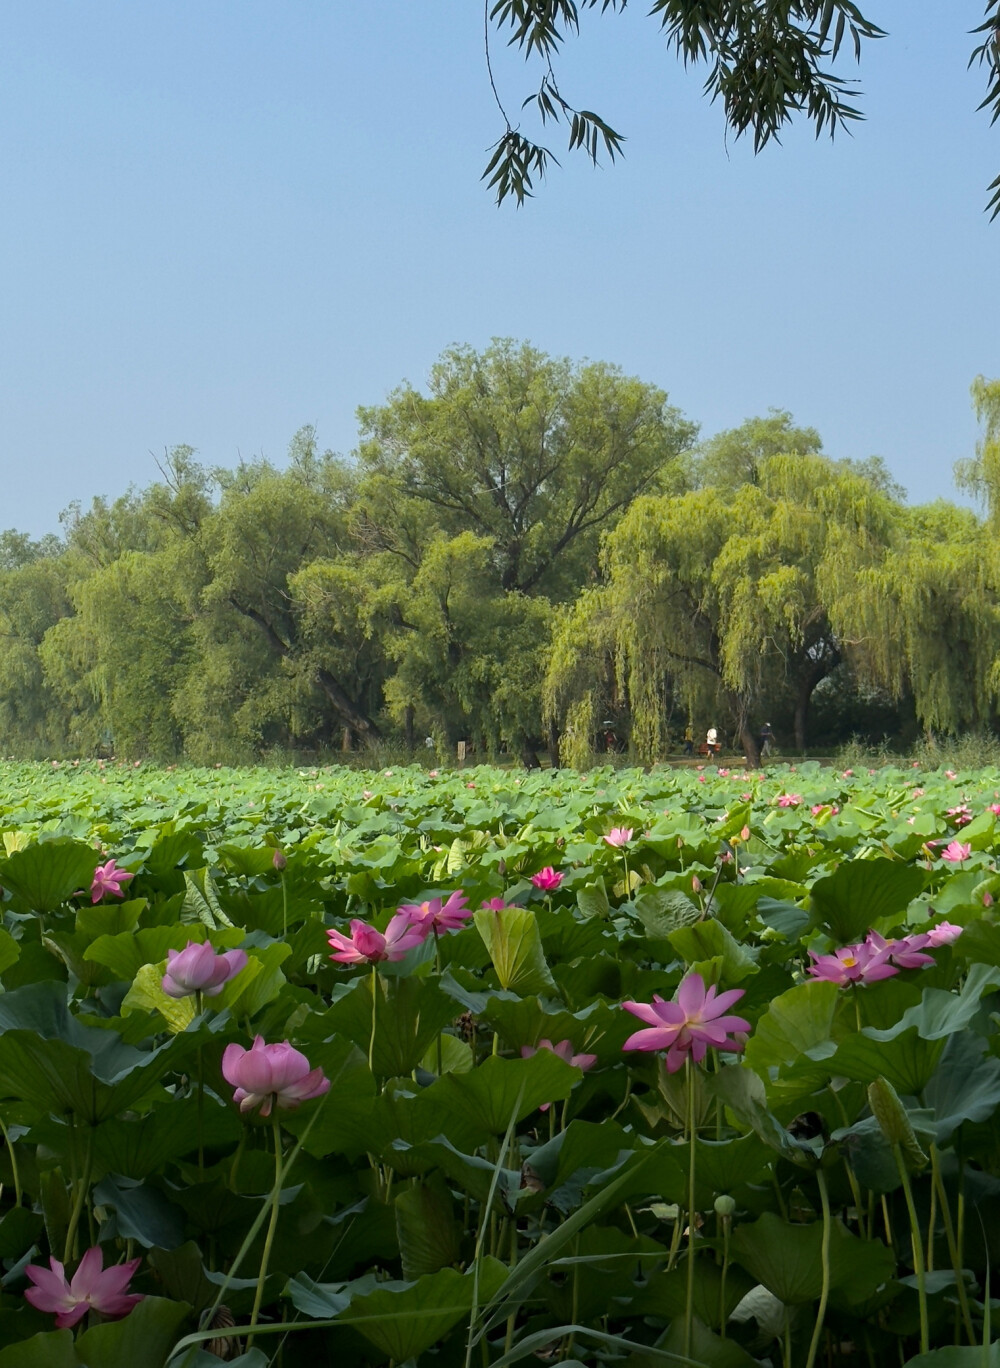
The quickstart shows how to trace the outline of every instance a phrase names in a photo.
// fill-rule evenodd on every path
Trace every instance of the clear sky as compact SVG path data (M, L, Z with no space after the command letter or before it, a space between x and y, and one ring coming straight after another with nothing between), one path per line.
M951 495L953 460L972 453L977 433L967 390L976 373L1000 376L1000 227L983 214L988 183L1000 169L1000 133L976 107L984 91L982 73L965 69L985 0L866 0L862 7L891 37L867 48L861 72L868 121L831 146L801 127L759 157L724 133L721 112L700 97L701 76L683 71L636 0L622 17L585 14L584 39L569 44L559 72L566 96L599 112L628 137L624 162L596 170L549 135L562 165L525 209L496 208L478 177L501 127L484 74L481 6L468 0L193 0L34 0L0 14L0 453L4 526L51 531L66 504L156 479L153 455L186 442L210 465L263 455L280 462L295 429L312 422L322 444L347 453L356 442L355 406L378 401L405 377L418 385L446 345L513 335L556 354L607 360L663 388L706 435L776 405L818 429L833 456L881 455L916 500ZM531 90L535 74L500 50L497 78L513 110Z

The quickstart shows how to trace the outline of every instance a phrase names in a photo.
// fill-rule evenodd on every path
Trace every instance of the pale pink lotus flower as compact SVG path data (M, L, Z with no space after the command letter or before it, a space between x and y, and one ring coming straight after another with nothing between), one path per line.
M117 867L114 858L103 865L98 865L93 876L91 887L92 904L97 904L106 893L121 899L124 895L121 885L135 878L134 873Z
M848 778L853 777L854 773L853 769L847 768L842 773L842 778Z
M370 800L374 795L373 791L367 789L363 789L362 793L362 797L364 801Z
M945 775L948 779L953 780L957 778L957 773L953 770L949 769L945 771Z
M946 811L946 815L953 818L955 825L959 827L969 823L972 819L972 815L971 810L967 804L961 804Z
M434 778L439 777L439 772L437 769L433 769L428 772L429 777Z
M782 808L793 808L799 806L802 801L802 796L796 792L791 794L783 794L778 797L777 801L777 805Z
M221 992L225 984L242 970L249 960L245 951L237 948L217 955L211 944L189 941L183 951L168 950L166 971L161 984L163 991L171 997L180 999L199 993L206 997L215 997Z
M926 933L915 934L895 939L886 939L872 929L866 937L865 944L877 952L887 951L890 962L900 969L914 969L926 967L934 963L933 957L922 952L931 943Z
M360 920L351 919L349 936L334 929L327 930L328 941L336 952L330 956L331 960L345 964L374 964L385 960L397 961L426 939L428 931L414 924L406 913L398 911L389 922L384 933Z
M718 994L715 984L706 989L702 976L690 972L680 983L675 1001L669 1002L655 994L651 1005L628 1000L621 1005L649 1026L632 1034L624 1043L623 1050L666 1051L666 1069L672 1073L680 1069L689 1053L695 1064L703 1061L709 1046L735 1052L743 1049L743 1043L730 1037L729 1032L750 1032L750 1023L739 1016L726 1015L727 1009L744 996L745 989L734 989Z
M740 838L745 842L749 840L751 835L751 831L748 825L744 825L740 833Z
M730 774L730 770L727 768L717 768L717 775L720 777L728 777Z
M25 1293L25 1299L39 1311L56 1314L56 1329L70 1329L92 1309L109 1318L118 1319L125 1317L142 1298L142 1294L126 1293L126 1288L141 1262L139 1258L103 1269L103 1254L99 1245L86 1250L71 1280L67 1280L63 1263L51 1256L49 1260L50 1268L29 1264L24 1271L33 1285Z
M223 1053L221 1069L223 1076L235 1089L233 1099L243 1114L260 1107L260 1116L267 1117L275 1105L278 1109L294 1110L304 1101L311 1100L327 1093L331 1085L321 1068L311 1069L308 1059L287 1042L266 1045L262 1036L256 1035L250 1051L232 1042Z
M991 907L994 903L994 898L992 894L989 890L984 890L982 897L982 903L984 907Z
M996 816L1000 815L1000 803L994 803L988 805L987 811Z
M829 810L828 805L824 804L816 804L811 806L811 815L817 817Z
M633 829L629 828L614 827L610 832L603 836L604 842L614 848L621 848L628 844L634 834Z
M465 896L461 891L455 891L444 901L440 898L425 901L418 905L410 904L400 906L397 915L406 914L413 926L422 929L425 939L428 934L439 934L461 929L473 914L471 909L467 906Z
M889 963L889 950L878 950L866 944L844 946L829 955L818 955L812 951L807 952L814 962L806 971L813 978L843 986L852 983L873 982L896 975L899 970Z
M964 928L944 920L933 925L926 934L927 944L934 948L939 946L954 943L961 935ZM984 893L984 904L987 895Z
M697 893L703 890L703 884L697 875L693 875L691 881L692 891Z
M969 858L971 854L971 844L960 842L952 839L940 853L940 859L950 863L960 863Z
M925 788L917 786L913 790L911 796L914 800L925 795Z
M499 897L495 897L481 902L481 909L484 910L497 912L505 910L511 905L506 903L504 899Z
M541 1039L537 1047L529 1046L522 1046L520 1053L523 1058L531 1057L541 1050L552 1052L572 1066L579 1068L584 1072L588 1071L597 1061L597 1055L586 1053L575 1054L571 1040L565 1039L556 1044L547 1039ZM539 1111L546 1112L551 1108L551 1103L544 1103L539 1106Z
M541 891L549 892L557 890L565 877L565 873L557 871L551 866L546 866L531 877L530 882Z

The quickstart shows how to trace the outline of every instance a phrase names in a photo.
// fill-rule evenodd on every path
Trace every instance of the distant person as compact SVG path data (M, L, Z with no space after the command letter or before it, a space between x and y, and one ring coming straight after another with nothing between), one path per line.
M774 736L769 722L763 725L760 731L759 738L759 748L761 760L769 755L774 748Z
M692 724L689 722L685 728L683 740L684 742L684 752L685 756L689 756L693 755L694 749L694 736Z
M718 738L717 729L713 726L708 729L706 736L706 747L709 754L717 754L721 748Z

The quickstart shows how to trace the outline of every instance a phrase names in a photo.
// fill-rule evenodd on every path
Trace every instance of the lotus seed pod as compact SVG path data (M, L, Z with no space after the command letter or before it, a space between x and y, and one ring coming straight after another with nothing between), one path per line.
M717 1215L725 1219L731 1218L735 1210L736 1206L735 1200L731 1196L723 1194L716 1197L714 1204L714 1209Z

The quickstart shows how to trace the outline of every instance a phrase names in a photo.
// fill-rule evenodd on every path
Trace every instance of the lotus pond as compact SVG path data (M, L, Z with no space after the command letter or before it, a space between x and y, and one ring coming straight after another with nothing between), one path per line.
M669 770L575 773L160 770L85 763L0 766L0 1132L0 1368L254 1368L330 1364L496 1368L518 1362L795 1368L841 1365L1000 1365L1000 1309L989 1280L1000 1267L1000 928L995 917L1000 771Z

